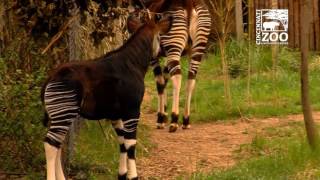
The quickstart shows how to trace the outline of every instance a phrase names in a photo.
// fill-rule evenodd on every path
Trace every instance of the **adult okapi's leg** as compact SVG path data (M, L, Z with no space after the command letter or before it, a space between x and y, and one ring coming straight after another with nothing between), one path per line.
M160 67L159 59L155 59L151 62L152 68L153 66L153 71L155 78L158 95L158 101L157 128L159 129L163 129L168 119L167 117L166 108L167 104L166 99L166 94L165 90L169 77L168 73L168 68L166 67L162 70L161 65Z
M61 156L62 148L59 148L58 151L56 159L56 162L55 166L56 170L55 176L56 174L56 179L59 180L64 180L65 178L65 177L63 169L61 160Z
M178 129L179 107L179 97L181 85L181 72L180 59L183 49L184 49L188 39L187 26L187 15L185 10L181 9L181 10L172 11L168 12L171 13L173 17L173 21L171 29L167 34L161 36L161 44L166 52L167 60L167 65L171 78L173 85L173 99L172 106L171 123L169 128L169 132L174 132Z
M121 180L126 180L127 176L127 151L125 147L124 141L124 137L123 124L122 120L115 120L117 121L112 121L112 125L115 130L118 137L118 141L120 146L120 155L119 164L118 179Z
M44 101L46 110L50 119L50 125L48 131L46 135L44 144L47 164L47 180L63 180L65 179L62 168L60 158L61 150L60 146L64 141L66 135L72 122L78 119L79 113L79 104L77 98L77 94L75 90L71 88L66 84L62 82L50 82L46 87L44 95Z
M128 158L127 165L128 170L127 174L127 178L130 180L137 180L138 178L136 167L136 163L135 154L136 145L137 139L136 141L137 133L137 127L139 119L137 118L138 119L133 119L123 120L123 125L124 125L123 129L124 133L124 143L127 153Z
M56 180L55 171L55 164L58 151L58 148L55 147L47 143L44 143L45 152L47 167L47 180Z
M205 52L210 31L211 24L211 20L210 16L209 11L200 4L198 4L192 12L191 15L191 19L189 33L192 40L192 49L191 60L189 64L188 80L186 90L186 100L183 119L183 124L182 129L186 129L190 128L190 113L191 99L195 85L196 81L195 80L198 69L202 59L202 57Z

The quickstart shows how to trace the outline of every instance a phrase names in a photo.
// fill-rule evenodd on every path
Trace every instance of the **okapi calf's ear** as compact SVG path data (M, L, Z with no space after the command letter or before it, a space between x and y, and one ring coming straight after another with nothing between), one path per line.
M129 16L127 21L127 25L129 33L133 33L137 31L137 29L140 29L138 28L142 26L142 25L141 21L136 17L132 16Z
M172 24L173 18L172 16L167 16L163 17L159 20L157 20L157 17L156 20L157 21L159 22L156 22L159 29L159 33L161 34L165 34L169 32L171 28Z

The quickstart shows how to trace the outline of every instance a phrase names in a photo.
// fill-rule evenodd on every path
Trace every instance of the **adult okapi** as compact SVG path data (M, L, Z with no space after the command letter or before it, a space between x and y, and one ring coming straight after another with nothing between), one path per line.
M156 78L156 82L158 93L158 111L157 128L161 129L164 128L164 124L167 119L166 106L166 95L164 91L169 78L170 76L173 84L173 96L171 122L169 132L174 132L178 129L179 109L179 97L181 85L181 72L180 59L184 49L189 43L191 48L188 75L188 80L186 88L186 101L183 116L183 129L190 129L190 111L191 99L195 85L195 78L203 56L205 52L211 27L211 17L207 7L202 0L133 0L137 4L141 4L142 7L148 8L148 10L152 12L168 14L174 17L171 30L167 33L161 36L161 45L166 59L165 68L161 68L158 59L153 60L152 63L154 74Z
M129 21L132 28L137 30L122 47L101 57L94 60L88 61L73 62L64 64L55 69L49 76L42 90L42 99L45 107L47 120L50 120L49 125L44 144L47 166L47 180L64 180L65 178L61 164L61 146L72 123L79 120L79 116L92 120L107 119L111 120L113 126L118 136L120 147L119 172L118 179L138 179L135 160L136 132L140 114L140 107L144 93L144 78L151 60L158 55L160 47L160 35L169 31L172 23L172 17L168 16L161 18L152 18L139 28L135 21Z

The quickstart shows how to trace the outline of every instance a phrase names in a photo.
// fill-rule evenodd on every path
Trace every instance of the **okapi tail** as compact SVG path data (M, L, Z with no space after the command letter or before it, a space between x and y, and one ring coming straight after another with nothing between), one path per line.
M44 110L45 112L44 111L44 116L42 120L43 125L44 127L48 127L49 119L48 112L47 114L46 110ZM43 85L42 84L41 95L40 93L42 103L44 106L44 97L45 89L47 85L49 80L47 79Z
M48 127L49 119L48 113L46 111L44 114L43 121L42 122L44 127Z

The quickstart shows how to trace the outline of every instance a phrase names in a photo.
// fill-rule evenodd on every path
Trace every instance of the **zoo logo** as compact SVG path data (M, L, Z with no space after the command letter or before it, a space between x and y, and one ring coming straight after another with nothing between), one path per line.
M289 39L288 30L288 9L257 9L256 12L256 44L260 45L261 44L288 44L288 37Z

